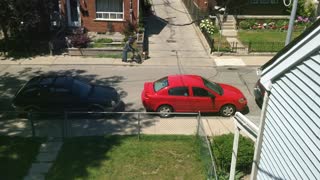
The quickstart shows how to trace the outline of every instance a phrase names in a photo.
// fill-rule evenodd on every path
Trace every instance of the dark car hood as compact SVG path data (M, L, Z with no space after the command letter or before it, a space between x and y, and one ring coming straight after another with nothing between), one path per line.
M112 100L116 102L120 101L119 100L119 95L115 89L111 87L106 86L102 86L92 85L92 89L88 97L88 98L92 103L92 101L99 102L111 102Z

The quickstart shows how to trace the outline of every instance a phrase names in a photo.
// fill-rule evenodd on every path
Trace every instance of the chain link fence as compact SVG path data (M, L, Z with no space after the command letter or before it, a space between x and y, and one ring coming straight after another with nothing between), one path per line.
M199 25L200 21L198 20L205 18L203 17L208 17L209 13L208 11L204 11L199 9L199 8L195 3L193 0L182 0L182 1L187 9L189 14L194 22L195 21L196 21L196 25Z
M4 112L0 112L0 135L12 135L30 137L52 137L67 138L81 136L93 136L116 135L136 135L138 139L143 138L143 135L194 135L196 138L196 143L199 148L199 155L207 172L208 179L217 179L210 142L201 118L201 115L197 113L172 113L171 116L175 118L159 118L158 113L140 112L119 112L115 113L103 112L72 112L56 113L52 112L40 113L33 113L8 111Z

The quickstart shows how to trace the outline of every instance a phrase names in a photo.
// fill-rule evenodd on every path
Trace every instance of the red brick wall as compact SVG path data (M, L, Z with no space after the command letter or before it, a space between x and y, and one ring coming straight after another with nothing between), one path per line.
M201 10L207 10L208 6L208 1L210 0L194 0L194 1Z
M96 14L96 5L95 0L79 0L80 2L81 8L81 25L86 28L90 31L95 32L103 32L103 33L108 31L108 24L111 23L112 25L112 29L116 32L123 32L125 25L128 22L130 22L130 0L123 0L124 4L124 20L122 21L107 21L95 20ZM133 24L136 25L138 21L138 14L137 10L138 6L138 0L132 0L133 17L132 18L133 20ZM67 15L66 11L67 7L66 2L68 0L61 0L62 9L64 14ZM84 5L84 2L88 2L86 3ZM67 18L66 16L66 20L67 22Z

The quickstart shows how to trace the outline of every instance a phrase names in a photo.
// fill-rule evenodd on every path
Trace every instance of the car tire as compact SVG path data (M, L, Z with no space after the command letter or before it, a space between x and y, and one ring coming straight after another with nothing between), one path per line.
M228 104L223 106L222 106L220 110L220 114L225 117L229 117L235 114L236 109L234 105Z
M29 116L29 114L34 117L38 116L40 115L39 111L40 113L40 108L36 106L32 105L30 106L24 107L23 109L24 113L22 114L26 114L24 115Z
M170 117L172 112L173 112L173 108L169 105L162 105L157 109L157 113L158 112L160 117L163 118L168 118Z

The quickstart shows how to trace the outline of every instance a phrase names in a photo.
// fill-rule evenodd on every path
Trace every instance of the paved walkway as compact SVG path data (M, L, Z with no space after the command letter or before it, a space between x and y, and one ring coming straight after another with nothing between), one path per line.
M44 180L45 178L45 174L48 172L56 158L60 149L62 145L62 141L61 139L53 138L49 138L47 142L41 144L41 146L39 150L39 154L37 155L36 160L32 164L28 174L24 179L25 180Z

